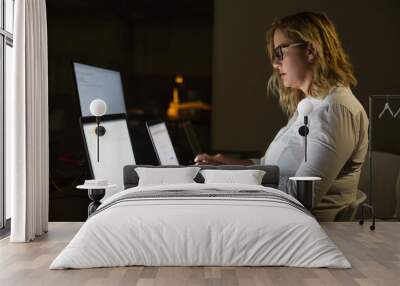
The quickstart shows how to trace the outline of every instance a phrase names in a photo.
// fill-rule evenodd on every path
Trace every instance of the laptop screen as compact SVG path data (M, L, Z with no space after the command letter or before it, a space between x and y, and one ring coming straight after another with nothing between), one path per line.
M161 165L179 165L179 163L170 138L165 122L154 123L156 124L147 123L148 131L157 155Z

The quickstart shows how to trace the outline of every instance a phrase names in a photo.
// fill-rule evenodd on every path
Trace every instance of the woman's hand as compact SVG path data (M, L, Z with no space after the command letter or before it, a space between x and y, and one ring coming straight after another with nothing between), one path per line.
M194 160L198 165L214 165L229 164L226 156L220 153L214 155L210 155L206 153L204 153L196 156Z
M254 163L250 160L242 160L234 159L228 156L224 155L220 153L214 155L210 155L206 153L202 153L202 154L197 155L194 160L197 165L250 165Z

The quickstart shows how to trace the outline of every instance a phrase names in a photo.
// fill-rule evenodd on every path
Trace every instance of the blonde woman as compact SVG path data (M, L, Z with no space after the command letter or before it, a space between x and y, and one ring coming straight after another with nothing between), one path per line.
M293 183L287 179L291 176L318 176L322 178L315 186L315 196L313 212L316 218L322 221L334 220L339 211L355 200L361 168L367 152L368 144L368 120L365 110L349 88L356 85L356 81L349 58L344 51L335 28L330 19L323 13L304 12L285 17L274 22L267 34L267 52L274 69L268 83L268 93L278 95L281 107L289 119L288 124L280 130L261 159L243 160L236 160L221 154L214 155L200 154L194 160L200 164L253 164L278 165L281 172L280 189L291 194L294 189ZM297 113L297 104L303 100L312 102L313 110L309 117L308 154L307 163L304 159L304 141L297 131L303 123L303 118Z

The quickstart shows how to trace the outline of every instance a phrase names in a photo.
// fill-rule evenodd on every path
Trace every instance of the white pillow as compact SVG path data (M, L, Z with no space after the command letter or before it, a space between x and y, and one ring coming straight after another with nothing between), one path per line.
M193 167L171 168L154 168L138 167L134 169L138 175L139 179L138 186L159 185L170 184L174 184L195 183L194 179L201 168L197 167Z
M219 170L211 169L209 170L201 170L200 174L201 173L205 180L205 183L231 183L242 184L257 185L261 185L264 176L266 172L262 170Z

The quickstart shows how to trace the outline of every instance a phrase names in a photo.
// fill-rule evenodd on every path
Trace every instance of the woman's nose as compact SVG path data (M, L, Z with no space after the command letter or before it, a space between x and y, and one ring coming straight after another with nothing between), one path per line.
M281 65L281 61L280 61L275 57L272 62L272 64L273 68L278 69Z

